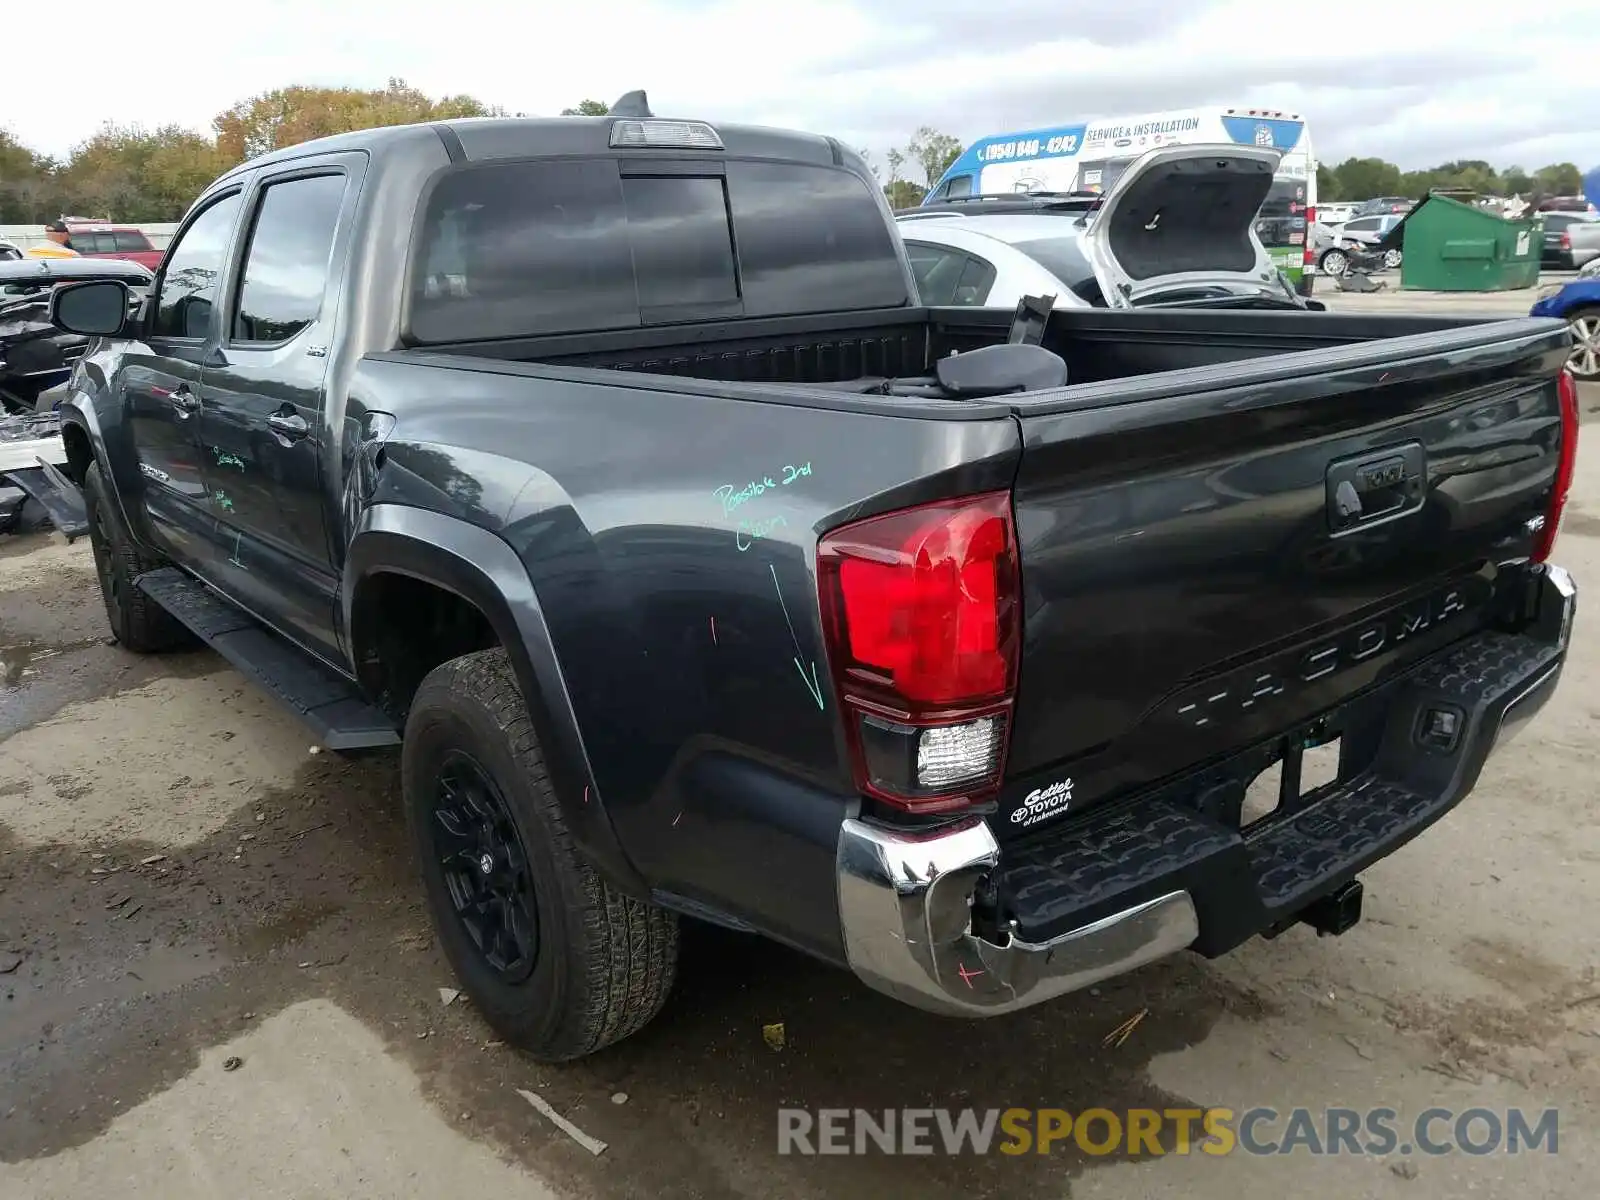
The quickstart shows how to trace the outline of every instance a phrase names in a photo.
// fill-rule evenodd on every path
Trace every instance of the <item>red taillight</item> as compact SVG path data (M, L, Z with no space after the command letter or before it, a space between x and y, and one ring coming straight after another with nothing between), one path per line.
M1558 376L1561 442L1553 487L1543 524L1536 537L1532 557L1534 562L1546 562L1552 552L1574 474L1579 427L1579 413L1576 380L1570 370L1563 367Z
M1572 243L1570 231L1562 231L1560 238L1560 248L1564 250L1571 250Z
M1016 680L1020 627L1020 577L1009 493L1002 492L917 506L861 521L826 534L818 546L818 572L830 664L845 711L858 787L890 804L911 811L942 811L993 797L1001 780Z
M1305 221L1305 235L1303 255L1303 265L1309 267L1314 265L1316 261L1316 249L1314 244L1313 227L1316 220L1316 206L1307 206L1304 211Z

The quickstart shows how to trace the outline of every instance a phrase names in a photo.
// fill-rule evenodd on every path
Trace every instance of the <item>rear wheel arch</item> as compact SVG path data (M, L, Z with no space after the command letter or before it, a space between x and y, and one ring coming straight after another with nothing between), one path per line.
M593 783L580 730L527 571L510 546L492 533L452 517L409 507L382 505L367 508L347 552L343 575L344 625L352 667L367 693L401 721L421 680L444 661L497 646L506 650L571 833L598 870L625 892L645 898L650 892L619 842ZM399 630L414 629L416 619L441 621L450 634L442 643L396 653L393 634L385 635L387 613L411 606Z

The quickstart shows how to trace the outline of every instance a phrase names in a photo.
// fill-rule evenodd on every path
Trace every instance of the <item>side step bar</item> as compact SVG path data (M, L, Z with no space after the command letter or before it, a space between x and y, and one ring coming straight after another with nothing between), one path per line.
M134 584L241 672L297 713L329 750L341 751L397 746L401 739L391 719L363 698L355 685L315 660L177 568L169 567L139 575Z

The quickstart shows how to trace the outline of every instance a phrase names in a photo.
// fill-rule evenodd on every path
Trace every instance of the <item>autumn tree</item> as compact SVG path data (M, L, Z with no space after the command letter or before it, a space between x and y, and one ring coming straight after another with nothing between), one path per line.
M576 106L562 109L559 115L566 116L603 116L609 114L610 106L603 102L591 99L583 99Z
M460 117L500 115L498 111L467 95L448 96L436 101L395 77L383 89L326 88L295 85L270 91L239 102L212 120L219 152L235 162L315 138L362 129Z
M211 140L174 124L149 132L140 127L106 124L90 139L76 147L66 165L54 175L65 208L78 215L111 217L128 222L164 222L178 219L204 187L233 164Z
M926 178L926 186L931 188L963 151L962 143L952 136L939 132L929 126L921 126L906 147L908 156L920 166Z

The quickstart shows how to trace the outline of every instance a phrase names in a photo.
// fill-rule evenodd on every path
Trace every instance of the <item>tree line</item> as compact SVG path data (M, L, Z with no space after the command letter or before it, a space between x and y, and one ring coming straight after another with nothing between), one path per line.
M212 119L210 137L173 124L152 130L108 123L61 161L35 152L0 128L0 224L40 224L65 214L135 223L176 221L205 186L232 166L272 150L318 137L365 128L447 118L508 114L465 94L434 99L396 78L381 89L363 89L292 86L273 90L239 102Z
M1418 198L1437 188L1463 189L1485 196L1535 198L1578 195L1582 192L1582 175L1576 164L1565 162L1546 165L1530 171L1516 165L1500 170L1481 160L1454 160L1426 170L1406 171L1383 159L1350 157L1335 166L1318 165L1318 202L1356 201L1383 196Z
M464 94L434 99L396 78L380 89L289 86L240 101L213 119L209 136L174 125L153 129L109 123L60 160L35 152L0 128L0 224L36 224L65 215L106 218L131 223L175 221L204 187L230 167L271 150L321 136L365 128L455 117L514 115ZM1352 157L1335 166L1318 166L1318 200L1328 202L1386 195L1419 196L1436 187L1466 188L1483 194L1535 196L1575 194L1581 190L1580 170L1572 163L1551 164L1529 172L1518 166L1501 171L1479 160L1450 162L1427 170L1409 172L1381 159ZM902 147L860 152L880 182L891 207L914 207L964 149L958 138L924 125ZM561 115L604 115L609 105L586 98Z

